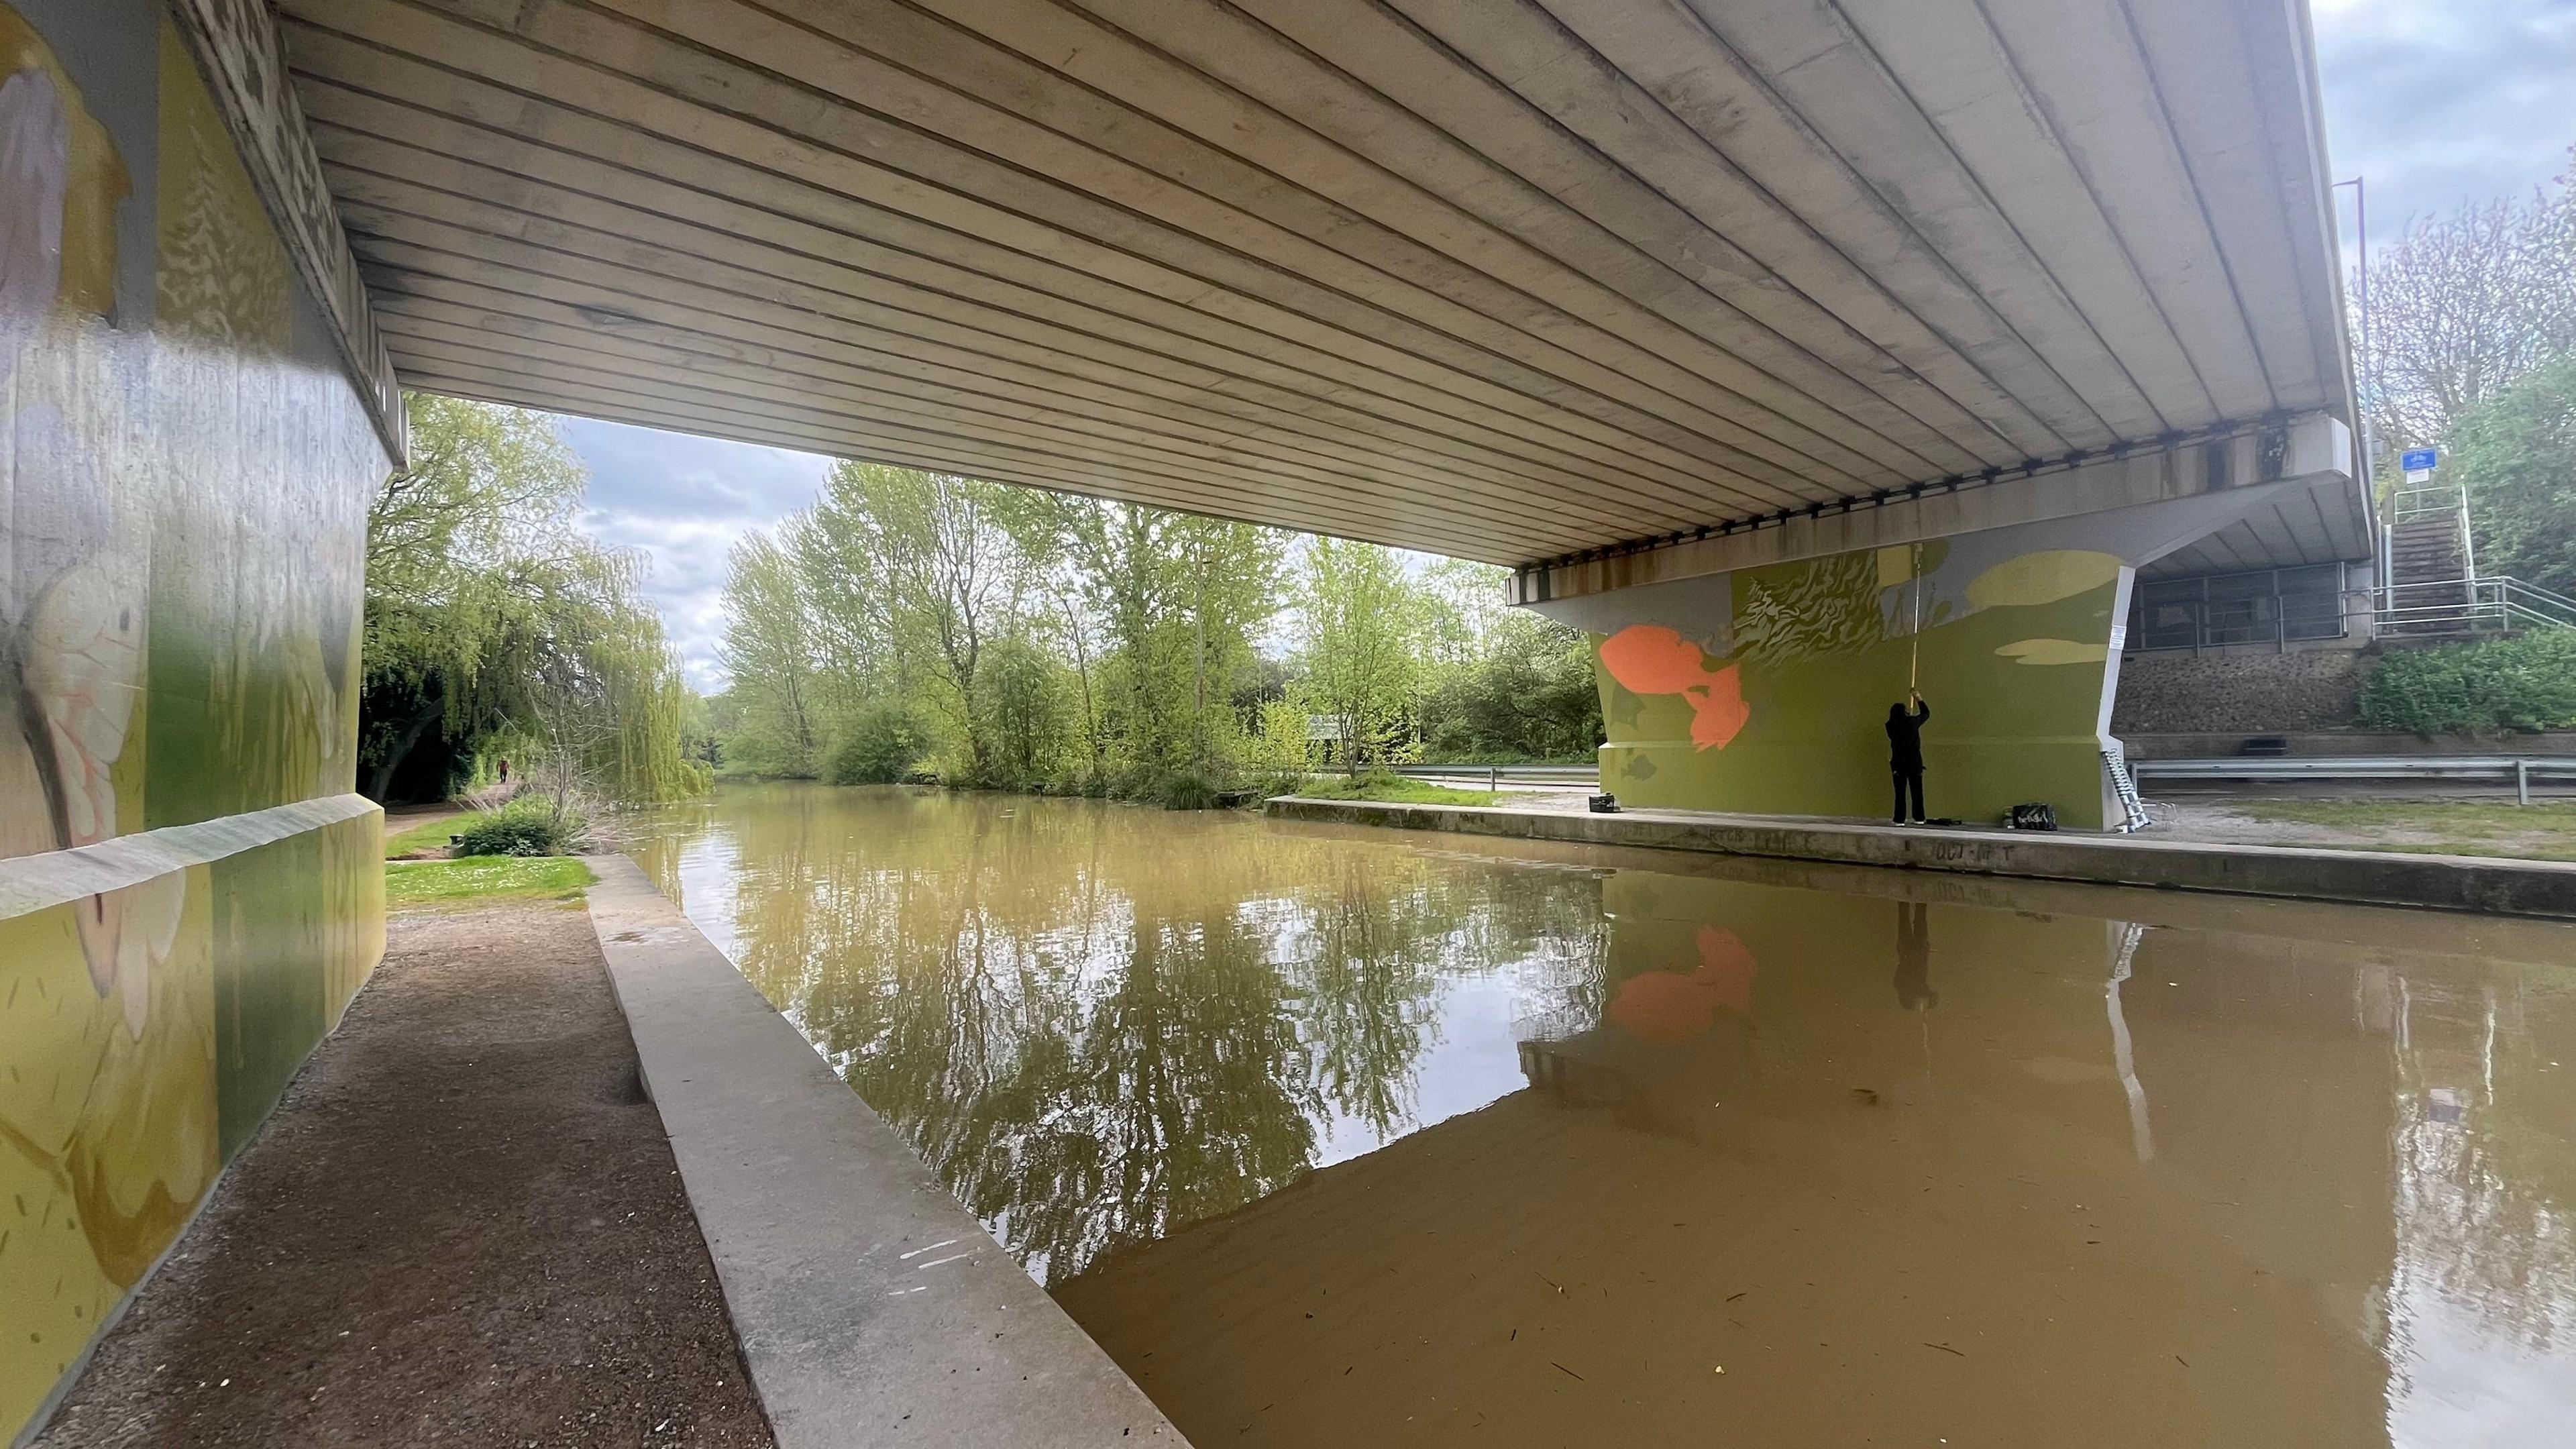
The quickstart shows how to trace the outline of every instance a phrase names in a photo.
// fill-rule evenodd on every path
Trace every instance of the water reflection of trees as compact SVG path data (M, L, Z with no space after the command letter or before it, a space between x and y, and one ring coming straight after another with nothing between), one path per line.
M1599 998L1599 881L1587 875L1269 829L1257 822L1064 801L811 789L770 792L718 813L715 828L735 858L734 951L742 968L1042 1279L1072 1274L1107 1251L1234 1208L1281 1187L1316 1161L1323 1124L1339 1113L1388 1136L1412 1123L1422 1056L1437 1040L1441 994L1459 977L1501 974L1540 1011Z
M2576 1170L2571 1172L2564 1090L2560 1086L2566 1027L2576 1005L2554 978L2517 981L2503 994L2491 983L2472 993L2437 978L2399 976L2395 984L2398 1093L2396 1105L2394 1207L2399 1242L2391 1289L2401 1330L2423 1296L2436 1297L2498 1337L2538 1352L2566 1351L2576 1330Z

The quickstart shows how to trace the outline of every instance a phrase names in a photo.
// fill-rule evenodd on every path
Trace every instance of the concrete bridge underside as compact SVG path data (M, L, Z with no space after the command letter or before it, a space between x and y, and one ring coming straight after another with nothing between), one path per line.
M1985 817L2017 799L2054 800L2075 824L2112 818L2103 758L2121 621L2136 574L2367 560L2373 523L2356 478L2332 216L2303 0L396 0L280 0L283 75L394 373L430 390L1233 516L1513 566L1513 597L1600 635L1612 787L1645 803L1842 814L1882 808L1884 748L1873 712L1917 682L1954 704L1932 741L1937 813Z
M1995 478L2046 494L2052 469L2307 412L2345 413L2348 392L2304 7L2293 0L1240 0L282 0L293 82L397 368L414 386L1229 515L1519 566ZM2235 528L2213 556L2276 564L2362 556L2367 523L2351 498L2298 496Z

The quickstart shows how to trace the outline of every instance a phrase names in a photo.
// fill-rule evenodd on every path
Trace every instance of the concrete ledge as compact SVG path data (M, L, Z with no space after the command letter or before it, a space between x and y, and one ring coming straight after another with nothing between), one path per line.
M935 1180L920 1160L630 860L606 856L589 862L601 879L588 895L591 917L634 1038L647 1090L659 1109L759 1394L783 1449L870 1444L917 1446L1181 1446L1186 1442L1133 1383Z
M2067 881L2576 920L2576 865L2503 859L2184 842L2138 837L1921 828L1647 809L1604 815L1481 807L1382 804L1280 797L1265 806L1277 818L1609 845L1668 849Z
M260 810L119 836L90 845L0 860L0 920L148 882L180 870L206 864L347 820L382 812L374 800L352 793L305 800Z

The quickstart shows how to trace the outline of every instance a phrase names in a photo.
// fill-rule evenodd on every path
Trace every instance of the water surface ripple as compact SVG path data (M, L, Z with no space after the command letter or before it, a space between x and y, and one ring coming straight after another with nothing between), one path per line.
M634 848L650 873L1200 1445L2568 1445L2576 1429L2576 928L2478 918L1431 836L1017 796L766 784L665 812Z

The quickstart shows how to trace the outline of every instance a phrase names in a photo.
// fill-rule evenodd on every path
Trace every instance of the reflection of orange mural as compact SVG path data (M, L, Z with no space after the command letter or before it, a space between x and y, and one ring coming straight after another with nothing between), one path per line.
M1673 1045L1708 1031L1718 1011L1741 1017L1750 1016L1757 962L1733 932L1711 925L1701 927L1695 941L1701 965L1693 972L1646 971L1626 980L1605 1013L1610 1021L1646 1041Z
M1700 749L1725 748L1749 722L1750 710L1742 695L1740 669L1732 664L1712 670L1704 652L1671 628L1653 625L1634 625L1607 638L1599 653L1606 671L1622 686L1640 695L1679 694L1693 706L1692 741Z

